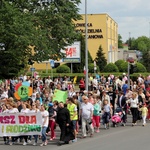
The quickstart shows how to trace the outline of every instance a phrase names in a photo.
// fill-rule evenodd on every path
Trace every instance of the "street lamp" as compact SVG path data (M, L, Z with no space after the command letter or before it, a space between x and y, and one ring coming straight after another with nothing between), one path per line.
M87 27L88 29L87 24L88 24L87 15L87 0L85 0L85 68L86 72L85 79L85 83L86 87L85 88L88 92L88 41L87 40L88 32L86 31L88 31Z
M150 38L150 21L149 23L149 40Z

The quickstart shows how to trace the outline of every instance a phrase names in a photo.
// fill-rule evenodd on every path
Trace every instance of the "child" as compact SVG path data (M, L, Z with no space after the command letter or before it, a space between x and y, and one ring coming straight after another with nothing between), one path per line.
M146 124L146 119L148 112L148 108L147 110L146 104L144 104L141 106L143 107L138 110L142 112L143 126L147 125Z
M98 98L94 97L94 102L93 107L94 105L93 118L93 126L96 127L96 133L100 132L99 131L100 125L100 106L97 101L97 99Z
M103 122L105 129L109 129L109 120L111 116L111 108L109 103L108 105L108 100L104 100L103 104L104 102L103 109L103 115L102 116Z

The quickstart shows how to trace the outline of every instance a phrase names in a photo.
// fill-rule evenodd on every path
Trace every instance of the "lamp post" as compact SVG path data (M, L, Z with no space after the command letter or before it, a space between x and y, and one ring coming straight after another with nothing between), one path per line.
M129 31L129 35L128 46L128 52L127 56L128 64L128 87L130 90L130 63L128 59L129 57L129 51L130 39L130 33Z
M150 21L149 23L149 40L150 38Z
M85 83L86 87L85 88L88 92L88 45L87 38L88 34L87 36L88 32L87 34L88 28L87 30L88 27L87 26L88 22L87 17L87 0L85 0L85 68L86 72L85 79Z

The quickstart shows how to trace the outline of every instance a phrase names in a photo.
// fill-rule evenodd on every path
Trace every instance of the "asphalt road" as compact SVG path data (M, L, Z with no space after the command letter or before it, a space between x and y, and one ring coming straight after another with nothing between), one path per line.
M48 145L47 146L39 147L41 140L38 141L38 145L36 146L31 145L33 144L29 144L25 146L24 146L20 143L15 145L9 146L11 145L5 145L3 144L3 140L4 139L0 138L0 150L27 150L32 149L41 150L41 148L44 150L92 150L111 150L109 149L116 150L142 150L147 150L149 149L150 141L150 123L149 120L147 124L144 128L142 125L142 122L139 122L138 121L137 126L132 127L130 122L124 127L120 126L115 128L114 127L110 127L110 129L106 130L101 125L100 133L95 133L93 137L92 138L88 137L86 139L82 139L78 138L78 142L74 143L71 143L67 145L57 146L58 139L57 139L53 141L49 141ZM57 128L57 136L59 136L59 131ZM80 138L80 133L79 136Z

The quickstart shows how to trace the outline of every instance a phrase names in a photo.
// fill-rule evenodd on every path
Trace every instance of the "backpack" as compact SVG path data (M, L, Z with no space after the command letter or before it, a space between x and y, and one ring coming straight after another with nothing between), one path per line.
M53 107L50 106L48 109L49 115L49 117L52 117L54 115L54 111Z

